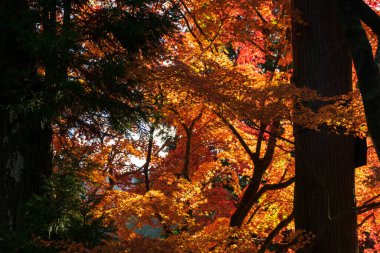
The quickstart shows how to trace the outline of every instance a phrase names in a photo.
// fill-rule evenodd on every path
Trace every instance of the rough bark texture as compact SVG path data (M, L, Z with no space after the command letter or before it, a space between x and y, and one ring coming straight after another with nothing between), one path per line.
M20 1L6 0L0 2L0 131L0 232L21 231L23 227L23 206L33 193L41 193L42 175L49 175L51 170L51 143L52 131L40 113L30 108L24 108L26 101L32 100L34 95L42 89L42 85L33 77L35 73L35 61L26 48L24 39L27 34L33 32L34 27L30 17L27 1Z
M348 211L355 207L354 188L354 137L334 134L321 126L321 131L309 130L295 127L295 139L296 171L294 207L296 228L313 232L318 237L307 247L299 252L328 253L355 253L357 248L356 227L356 214ZM337 16L337 9L334 1L324 0L292 0L293 9L298 11L306 24L299 23L296 17L293 21L293 36L294 76L297 86L315 89L321 96L331 96L348 93L352 88L351 79L351 60L349 55L348 46L344 38ZM321 105L316 103L308 103L311 108L316 109ZM334 217L344 212L348 214L338 219Z

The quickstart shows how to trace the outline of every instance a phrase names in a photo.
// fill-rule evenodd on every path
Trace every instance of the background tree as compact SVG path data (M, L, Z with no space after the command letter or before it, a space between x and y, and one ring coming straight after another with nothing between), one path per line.
M22 231L24 223L23 219L25 215L23 208L27 200L34 194L43 194L43 178L48 178L52 171L52 124L60 117L65 118L67 124L89 126L92 118L106 118L105 123L123 129L140 120L144 114L139 85L142 81L143 71L148 61L158 55L158 49L162 41L162 35L170 33L174 19L172 6L166 6L164 2L155 1L154 7L151 1L141 1L125 2L105 1L98 3L87 1L68 1L45 0L43 1L3 1L0 6L1 30L1 114L1 156L1 194L5 196L1 201L0 227L3 232ZM142 77L131 73L141 67Z
M289 0L236 1L217 0L187 1L36 1L30 10L35 23L23 49L36 59L36 77L43 85L38 107L35 97L12 108L24 108L25 104L33 104L31 111L39 111L46 119L53 132L53 174L47 179L42 193L27 201L28 214L23 238L4 232L0 239L7 251L16 250L82 252L141 252L142 247L146 252L261 252L296 250L309 245L313 238L312 229L296 230L293 223L294 149L293 125L297 125L306 133L317 131L324 138L345 134L366 137L366 129L360 96L356 89L350 94L330 96L306 87L295 87L291 81L292 66L290 18L292 13ZM361 249L377 249L379 212L375 209L380 193L377 165L370 142L369 164L356 169L356 195L359 207L331 216L332 222L340 220L355 210L359 215L358 221ZM177 10L180 16L176 32L165 29ZM313 25L303 26L302 16L300 12L295 16L300 29L311 31ZM321 150L316 146L314 150L322 155L331 152L331 161L336 150ZM322 68L321 75L328 71L331 82L335 69ZM331 51L340 53L341 44L334 47ZM307 84L321 84L315 73L315 81ZM369 32L372 45L377 42ZM337 41L342 35L333 35Z
M42 108L36 109L32 107L41 107L40 100L46 93L46 88L37 75L37 58L27 46L29 37L35 32L35 18L27 1L2 1L0 6L1 12L1 43L0 48L2 57L0 65L1 85L1 105L0 110L1 132L0 137L3 141L0 146L1 186L0 191L3 197L1 201L0 227L2 231L13 231L22 229L23 203L31 197L33 193L42 193L42 176L48 177L51 173L52 156L51 141L52 130L44 113Z

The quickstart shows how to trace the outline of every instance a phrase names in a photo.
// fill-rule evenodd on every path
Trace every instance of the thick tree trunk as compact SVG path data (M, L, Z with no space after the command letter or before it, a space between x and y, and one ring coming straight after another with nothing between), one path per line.
M51 145L52 130L50 126L38 111L30 108L24 108L25 102L32 100L34 95L42 89L42 85L34 78L35 72L35 61L25 47L24 36L33 32L35 28L32 22L27 1L18 1L8 0L0 2L0 92L0 210L0 232L23 231L23 204L35 193L41 193L43 175L48 176L51 171L51 162L52 158Z
M312 232L317 236L311 244L299 252L332 253L355 253L357 247L356 224L356 213L349 211L355 207L354 184L354 167L355 161L354 150L354 138L349 136L333 134L322 126L320 131L310 130L295 126L296 179L295 184L295 197L294 204L296 228ZM294 79L298 87L307 87L317 90L321 96L331 96L348 93L352 88L351 77L351 61L346 43L337 16L337 9L334 1L324 0L292 0L292 6L301 16L305 23L299 22L298 17L293 20ZM307 105L316 110L321 105L316 103L311 103Z
M49 176L51 171L51 162L52 158L51 145L51 140L52 132L49 125L43 126L41 121L27 119L24 117L20 117L16 120L11 119L8 112L0 110L0 140L2 140L0 147L0 167L1 171L0 176L1 180L0 185L0 192L1 196L0 207L0 222L1 230L18 232L22 230L23 226L23 206L28 199L34 194L42 193L43 180L43 176Z

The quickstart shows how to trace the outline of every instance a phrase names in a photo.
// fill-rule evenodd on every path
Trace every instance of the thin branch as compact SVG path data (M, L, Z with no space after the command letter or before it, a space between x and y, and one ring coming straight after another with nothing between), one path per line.
M357 210L357 214L361 214L369 211L375 209L380 208L380 202L374 202L374 203L363 205L361 206L356 208Z
M155 127L153 124L149 132L149 137L148 146L147 150L146 161L144 165L143 171L145 182L145 187L146 191L149 191L150 189L149 170L150 162L151 162L153 146L154 136Z
M262 189L264 189L264 191L272 190L276 190L285 188L289 186L295 182L295 177L293 177L289 179L283 182L282 182L275 184L268 184L264 185Z
M222 18L221 22L218 28L218 29L212 39L209 40L209 45L203 50L206 51L212 46L212 45L215 40L219 34L223 26L224 22L227 18L229 14L229 12L232 10L229 10L225 16L226 17Z
M352 209L347 209L338 214L331 218L330 217L330 221L335 221L337 220L353 213L355 213L358 215L375 209L380 208L380 202L372 202L374 203L366 204L358 207L350 208Z
M252 223L251 222L253 218L260 209L263 203L260 203L255 209L250 216L246 224Z
M267 21L262 15L256 7L253 7L253 8L255 11L257 15L263 23L269 23Z
M289 186L295 182L295 177L292 177L286 181L275 184L267 184L262 187L257 193L255 197L257 200L260 199L261 196L268 191L273 190L277 190L285 188Z
M263 158L261 159L264 164L264 166L268 167L271 162L276 146L278 133L276 132L271 131L271 133L269 137L267 146L266 151ZM272 127L274 127L276 131L278 130L280 126L280 121L276 119L272 125Z
M155 210L155 214L166 234L168 236L174 235L170 228L166 223L164 219L160 213L157 206L155 204L153 207Z
M364 205L367 204L380 197L380 194L379 194L377 195L376 195L373 197L367 200L363 203Z
M271 231L258 252L259 253L265 253L266 250L276 235L292 221L294 217L294 212L292 212L287 218L283 220L276 226L274 230Z
M194 32L189 22L189 21L184 13L180 10L179 11L180 14L184 20L186 25L188 28L190 33L196 41L200 48L203 49L203 45L202 43L198 37ZM174 1L171 1L172 4L175 4Z
M178 118L180 123L187 133L189 130L189 129L186 123L180 114L177 110L173 108L169 108L169 110L173 112Z
M208 37L201 27L197 21L197 20L194 14L191 13L191 12L183 0L179 0L179 1L183 6L188 14L189 14L193 21L195 25L198 29L201 34L208 40L210 39Z
M203 110L199 111L201 112L196 116L197 117L193 119L190 125L189 130L192 131L196 122L201 118L203 114Z
M256 130L260 130L260 126L258 126L255 122L251 122L247 123L247 122L245 123L251 128ZM293 145L295 144L295 142L281 136L276 136L277 139L281 140ZM270 131L265 129L264 131L265 133L272 134L272 131Z
M357 226L357 228L361 227L369 218L374 217L376 217L374 215L374 211L373 211L363 219Z
M231 131L233 133L240 143L249 156L252 162L255 162L256 159L254 154L248 145L240 134L232 124L224 117L219 113L215 111L214 112L222 121Z
M254 46L260 50L261 52L266 53L267 51L263 48L256 42L253 40L249 38L248 37L248 41Z
M262 140L263 142L263 137L266 126L264 123L260 122L260 128L257 141L255 154L256 158L256 159L260 159L261 148Z

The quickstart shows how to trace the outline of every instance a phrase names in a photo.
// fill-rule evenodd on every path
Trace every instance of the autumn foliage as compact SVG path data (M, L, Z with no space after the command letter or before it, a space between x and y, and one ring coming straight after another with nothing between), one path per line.
M172 6L176 16L174 32L163 34L160 46L154 45L147 51L128 45L128 39L117 40L126 34L112 33L109 23L88 28L90 37L92 28L110 29L97 39L84 39L81 58L93 59L93 65L70 69L70 76L82 85L83 97L98 98L106 94L105 104L114 102L118 107L117 113L80 107L80 111L65 105L53 121L54 175L69 174L81 182L81 197L78 202L89 205L88 224L101 220L106 236L94 243L72 236L65 239L35 235L31 237L38 246L65 252L292 252L309 244L316 236L308 231L295 230L293 222L294 147L293 126L297 124L313 130L325 125L332 132L366 138L369 147L367 165L356 168L356 200L359 207L358 226L360 252L380 252L380 209L374 209L380 195L380 166L367 132L360 95L357 90L355 75L352 94L327 98L305 88L296 88L292 79L292 63L290 30L291 16L302 24L302 15L291 9L289 0L232 1L218 0L171 0L149 5L153 12L159 13ZM113 83L101 82L105 76L94 66L104 59L106 74L109 61L128 56L134 50L133 58L118 67L126 73L115 78ZM107 8L103 1L89 1L78 18L87 23L87 13L97 13L91 23L101 22ZM119 108L137 105L136 114L126 122L117 120ZM319 101L323 106L316 112L306 106L308 101ZM129 82L139 82L137 90L122 90ZM124 7L121 3L120 11L133 12L133 7ZM378 43L374 35L369 31L373 44ZM371 6L379 6L378 1L368 1ZM122 97L127 92L134 99Z
M323 98L308 90L295 89L291 80L291 59L289 29L291 15L299 15L291 10L288 1L245 1L231 2L222 1L188 1L170 2L177 6L180 17L178 25L180 32L165 38L165 53L160 60L146 63L146 81L143 87L144 96L151 105L152 114L144 122L138 123L125 133L119 133L104 125L99 118L91 122L98 132L90 132L80 127L66 129L68 135L63 134L57 124L54 147L57 153L70 151L70 155L83 162L87 161L95 167L86 177L90 177L92 183L87 186L103 197L94 210L95 215L105 215L116 224L115 240L90 251L95 252L120 251L145 252L260 252L284 249L296 249L307 245L315 236L305 231L295 231L292 222L292 186L294 173L292 125L296 123L309 128L317 128L324 123L332 130L356 135L363 138L367 135L359 97L356 91L345 97ZM379 195L379 178L377 171L377 160L370 147L369 164L357 169L357 205L374 203ZM377 210L364 211L359 217L360 246L363 252L375 252L379 246L378 236L379 220ZM302 100L319 100L326 105L316 113L305 107L295 107L295 102ZM65 250L70 253L78 249L73 244ZM90 53L97 53L89 44Z

